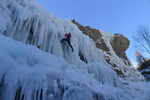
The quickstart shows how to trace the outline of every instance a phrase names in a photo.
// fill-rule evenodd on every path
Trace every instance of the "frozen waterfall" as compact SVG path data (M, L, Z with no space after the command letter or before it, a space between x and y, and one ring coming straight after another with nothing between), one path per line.
M0 28L0 62L1 60L0 69L0 100L149 100L150 97L148 95L149 91L148 86L149 88L150 84L143 81L131 82L127 80L122 79L112 70L111 65L107 64L104 58L104 54L101 50L97 49L93 40L86 36L73 24L67 20L62 20L55 17L43 11L43 9L37 4L35 0L0 0L0 13L1 11L0 20L1 23ZM71 42L74 48L74 53L68 48L60 42L63 38L65 33L70 32L72 36ZM143 95L139 97L138 95Z

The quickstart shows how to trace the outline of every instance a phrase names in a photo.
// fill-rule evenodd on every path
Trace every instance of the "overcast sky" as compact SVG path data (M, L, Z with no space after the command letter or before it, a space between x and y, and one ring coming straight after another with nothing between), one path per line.
M73 19L73 18L80 22L81 24L86 25L88 25L97 28L106 32L115 33L119 33L123 34L128 37L131 41L131 43L130 47L127 52L128 56L132 62L135 62L134 51L135 53L135 48L134 43L132 37L136 32L139 25L143 25L150 26L150 0L38 0L39 2L43 7L44 8L52 14L63 19Z

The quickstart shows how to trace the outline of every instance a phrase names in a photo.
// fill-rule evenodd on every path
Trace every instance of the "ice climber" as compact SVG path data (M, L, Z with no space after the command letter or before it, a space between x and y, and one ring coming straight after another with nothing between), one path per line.
M63 43L65 43L66 42L72 50L72 53L74 51L73 46L71 44L71 37L72 37L71 33L67 33L63 36L65 37L60 41Z

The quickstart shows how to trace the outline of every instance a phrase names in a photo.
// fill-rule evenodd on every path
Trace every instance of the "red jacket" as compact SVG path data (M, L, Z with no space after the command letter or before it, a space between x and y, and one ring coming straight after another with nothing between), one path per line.
M66 33L64 36L66 37L64 38L71 38L72 37L70 33Z

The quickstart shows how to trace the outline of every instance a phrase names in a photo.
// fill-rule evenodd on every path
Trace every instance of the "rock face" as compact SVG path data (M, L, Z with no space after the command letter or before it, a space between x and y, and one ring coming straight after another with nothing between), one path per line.
M129 48L130 42L126 37L120 34L115 34L113 35L112 36L112 37L110 41L110 43L114 51L117 55L119 57L125 60L124 62L126 65L130 65L130 62L127 57L125 51ZM92 28L88 26L82 26L81 24L74 20L72 20L73 23L77 25L77 26L83 33L87 35L95 41L96 45L96 47L101 49L102 50L106 52L109 52L110 50L110 48L105 41L105 39L103 37L102 32L100 32L100 30L93 28Z

